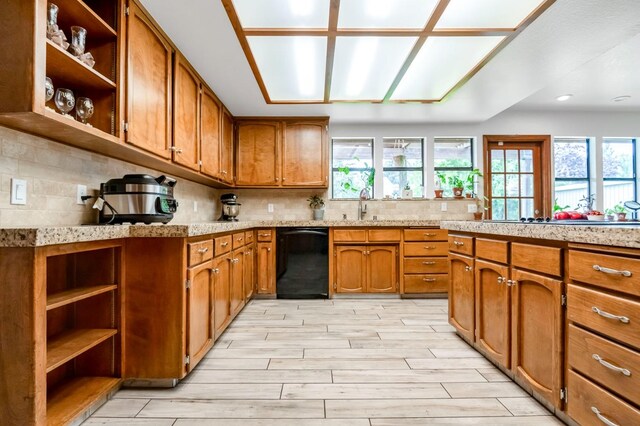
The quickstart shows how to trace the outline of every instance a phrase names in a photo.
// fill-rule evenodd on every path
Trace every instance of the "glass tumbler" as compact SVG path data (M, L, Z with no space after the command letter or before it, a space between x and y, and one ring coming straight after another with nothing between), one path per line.
M76 104L76 118L84 124L88 124L87 121L94 113L94 106L92 101L90 98L82 97L78 97Z
M49 77L46 77L45 82L45 100L46 102L50 101L53 97L54 95L54 87L52 81Z
M58 6L52 3L49 3L48 6L47 22L47 26L48 32L53 30L57 30L57 21L58 13L59 9Z
M68 112L74 109L75 104L75 100L73 92L71 90L63 88L57 88L55 95L55 99L54 101L57 108L61 111L63 115L68 116Z
M76 26L71 26L72 35L70 49L74 56L81 56L85 51L87 30L82 27Z

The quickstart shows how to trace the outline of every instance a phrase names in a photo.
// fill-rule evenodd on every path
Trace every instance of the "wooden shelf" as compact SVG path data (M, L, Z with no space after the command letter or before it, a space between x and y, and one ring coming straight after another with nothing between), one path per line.
M72 85L71 89L76 88L85 88L103 90L115 90L116 84L95 70L89 67L48 39L47 38L46 45L47 76L53 80L54 88L59 88L61 81L68 85Z
M46 311L50 310L88 298L117 289L117 285L106 285L81 287L56 293L47 297Z
M117 389L120 384L121 379L109 377L78 377L68 381L49 392L47 400L47 424L52 425L61 425L69 423L93 404L108 396L112 392Z
M92 348L118 333L116 329L74 329L54 337L47 342L47 365L46 372L48 373L68 361Z
M100 39L109 38L116 38L118 33L88 6L81 0L57 0L56 3L59 7L58 17L61 24L77 25L81 26L87 30L87 37ZM67 28L62 28L67 32Z

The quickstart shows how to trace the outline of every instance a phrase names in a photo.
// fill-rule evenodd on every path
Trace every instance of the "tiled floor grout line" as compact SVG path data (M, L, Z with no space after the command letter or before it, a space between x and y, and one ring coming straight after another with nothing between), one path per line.
M132 417L137 417L140 413L151 401L151 399L149 399L144 405L144 406L139 409L141 410L137 410L139 411Z

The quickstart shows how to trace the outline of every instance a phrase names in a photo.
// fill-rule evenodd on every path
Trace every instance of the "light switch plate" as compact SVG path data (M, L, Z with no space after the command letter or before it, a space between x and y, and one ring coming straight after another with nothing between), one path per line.
M26 205L27 201L27 181L23 179L12 178L11 183L11 197L10 204L15 205Z
M267 207L268 209L268 213L273 213L274 211L274 205L271 203L269 203Z
M80 205L84 205L84 200L83 202L82 197L87 195L87 189L86 185L79 185L81 184L77 185L77 196L76 203Z
M193 211L196 212L198 211L198 205L197 201L194 201L193 204Z
M468 212L469 213L476 213L477 211L477 205L475 204L470 204L467 206Z
M446 212L447 210L447 204L446 202L442 202L441 205L441 210L442 212Z

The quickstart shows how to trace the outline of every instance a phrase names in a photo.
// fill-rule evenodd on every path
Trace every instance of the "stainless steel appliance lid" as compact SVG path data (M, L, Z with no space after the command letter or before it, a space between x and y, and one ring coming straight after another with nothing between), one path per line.
M111 179L105 183L101 184L101 194L108 194L137 193L147 193L165 195L173 195L173 188L177 181L162 175L156 178L145 174L130 174L120 178Z

